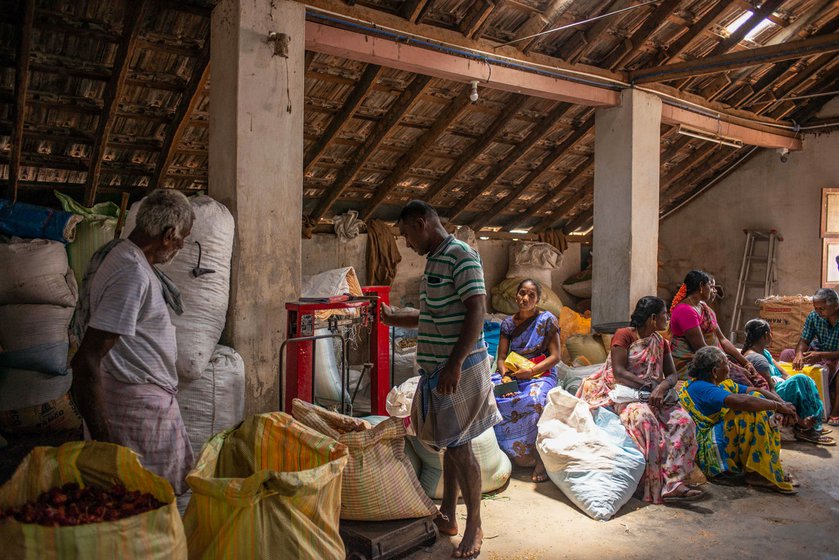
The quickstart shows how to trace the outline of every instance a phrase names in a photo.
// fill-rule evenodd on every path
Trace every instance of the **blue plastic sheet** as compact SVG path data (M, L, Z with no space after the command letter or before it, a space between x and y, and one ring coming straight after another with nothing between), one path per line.
M0 199L0 232L6 235L24 238L39 238L59 241L66 244L72 241L75 235L75 224L79 222L81 218L70 212L61 211L45 207L18 202L13 204L8 199Z
M483 335L488 347L488 354L493 358L497 357L497 352L500 335L501 323L485 319L483 327Z

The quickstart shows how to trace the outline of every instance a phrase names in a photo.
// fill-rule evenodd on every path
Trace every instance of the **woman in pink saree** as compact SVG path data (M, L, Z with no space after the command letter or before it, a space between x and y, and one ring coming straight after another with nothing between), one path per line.
M674 388L678 378L669 345L658 332L666 328L668 317L666 303L658 297L646 296L639 300L631 318L631 327L620 329L613 336L609 358L601 370L583 382L577 394L593 408L604 406L611 407L617 413L630 436L645 456L647 465L641 484L644 501L658 504L672 502L695 500L705 496L702 491L688 484L697 448L695 424L679 404ZM614 403L609 394L618 385L638 390L640 398L637 402Z

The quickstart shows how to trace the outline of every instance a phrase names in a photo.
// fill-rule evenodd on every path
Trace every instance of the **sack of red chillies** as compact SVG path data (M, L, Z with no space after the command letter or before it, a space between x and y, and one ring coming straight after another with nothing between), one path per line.
M134 452L122 446L97 442L71 442L58 447L37 447L26 457L10 480L0 488L0 538L4 558L73 559L91 558L186 559L187 550L183 527L176 505L174 493L168 481L143 468Z

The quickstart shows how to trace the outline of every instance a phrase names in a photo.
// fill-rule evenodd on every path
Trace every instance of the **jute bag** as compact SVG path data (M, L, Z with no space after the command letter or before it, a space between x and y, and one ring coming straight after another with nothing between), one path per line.
M120 482L130 491L149 492L166 505L157 509L116 521L95 523L73 526L51 527L8 520L0 523L0 540L3 558L32 560L109 558L132 559L187 559L187 545L173 490L169 482L142 467L136 454L126 447L100 442L71 442L58 447L37 447L26 457L10 480L0 488L0 510L36 500L42 492L67 483L77 483L83 486L92 484L107 487Z
M247 417L239 426L215 435L204 447L195 467L186 478L193 492L184 519L190 559L225 559L230 558L344 560L345 548L339 534L339 517L341 502L341 476L348 459L346 446L303 425L285 413L278 412Z
M406 433L403 420L396 418L388 418L374 427L369 422L329 411L294 398L291 414L299 421L317 431L336 439L348 447L350 458L343 475L341 519L367 521L380 521L424 517L436 513L436 508L424 492L409 459L405 453Z

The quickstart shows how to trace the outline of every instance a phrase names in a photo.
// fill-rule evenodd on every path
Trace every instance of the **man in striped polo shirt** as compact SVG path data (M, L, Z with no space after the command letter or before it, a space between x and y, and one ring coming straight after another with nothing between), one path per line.
M458 493L464 497L467 511L465 534L453 556L460 558L474 557L480 552L482 534L480 514L481 472L469 442L501 420L492 391L490 361L482 335L483 318L486 310L486 294L480 257L477 252L445 231L435 210L423 201L411 201L403 208L398 221L399 230L412 250L428 257L420 288L420 309L395 310L383 305L383 319L386 324L418 329L417 362L421 369L421 379L413 403L411 420L419 439L433 447L444 450L444 496L436 523L442 534L457 535L458 529L455 515Z

